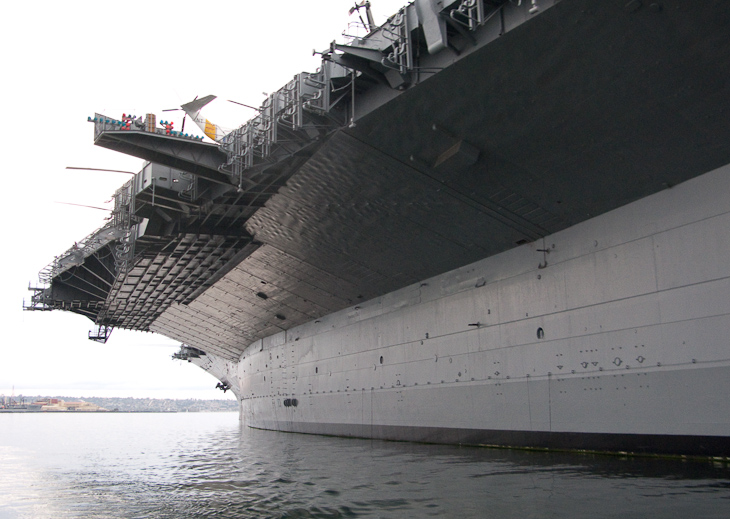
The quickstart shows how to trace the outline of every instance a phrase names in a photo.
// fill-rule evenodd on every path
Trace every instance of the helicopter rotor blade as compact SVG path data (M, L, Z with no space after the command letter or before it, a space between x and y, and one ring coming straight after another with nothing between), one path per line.
M67 167L64 169L77 170L102 171L108 172L121 173L133 175L137 174L136 173L128 171L108 169L98 168L75 167Z
M55 201L54 203L66 205L76 206L81 207L93 209L100 210L108 212L112 210L111 209L81 204L72 203Z
M254 110L260 112L261 110L261 109L256 107L235 101L231 100L228 100L228 102L232 102L231 103L240 105Z

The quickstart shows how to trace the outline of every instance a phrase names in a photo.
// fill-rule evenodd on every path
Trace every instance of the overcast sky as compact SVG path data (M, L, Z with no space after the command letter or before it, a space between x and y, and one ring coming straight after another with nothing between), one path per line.
M311 50L325 50L333 39L343 40L342 34L357 17L347 15L354 0L303 0L204 2L145 0L118 1L35 1L4 4L4 28L0 33L2 76L0 90L5 121L0 127L3 193L2 212L3 232L0 259L0 395L15 395L120 396L175 398L222 398L214 378L193 365L169 359L180 343L154 334L116 330L105 345L87 340L92 321L67 312L22 312L23 299L29 299L28 284L36 284L38 272L66 249L104 224L108 212L57 203L61 202L110 208L111 194L130 177L122 174L66 170L67 166L140 171L143 161L93 146L93 125L85 120L96 112L120 119L122 113L162 115L163 110L211 93L220 97L206 109L205 116L223 126L235 128L254 115L251 110L226 102L229 98L255 107L299 71L314 71L320 61ZM376 24L397 11L407 0L372 0ZM180 127L181 111L164 114Z

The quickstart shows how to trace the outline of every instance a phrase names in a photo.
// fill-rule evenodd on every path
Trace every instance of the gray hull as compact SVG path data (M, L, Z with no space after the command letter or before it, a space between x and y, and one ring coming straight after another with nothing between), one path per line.
M57 258L42 272L28 310L67 310L89 317L95 323L90 338L104 343L114 327L155 332L182 342L178 357L205 368L238 397L245 426L287 431L420 441L721 456L730 456L729 383L730 167L730 39L730 3L717 0L656 2L585 0L496 1L416 0L364 37L328 47L316 72L303 72L266 98L253 119L213 144L155 127L153 116L135 122L94 114L95 144L152 161L116 192L110 222Z
M246 426L275 430L417 441L711 455L730 455L730 348L727 331L730 327L730 198L730 167L726 167L545 238L544 242L530 244L430 279L259 341L245 351L238 368L243 420Z

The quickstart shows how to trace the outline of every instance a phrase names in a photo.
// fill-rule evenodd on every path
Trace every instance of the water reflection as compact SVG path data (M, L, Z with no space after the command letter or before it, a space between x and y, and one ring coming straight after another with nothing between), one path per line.
M462 517L537 518L590 516L595 517L730 517L730 468L724 464L669 460L485 449L332 438L239 429L235 414L208 415L133 415L66 417L56 421L19 420L9 429L0 429L0 497L0 518L89 518L124 517L187 518L198 517L237 518L339 518ZM35 426L35 432L22 431Z

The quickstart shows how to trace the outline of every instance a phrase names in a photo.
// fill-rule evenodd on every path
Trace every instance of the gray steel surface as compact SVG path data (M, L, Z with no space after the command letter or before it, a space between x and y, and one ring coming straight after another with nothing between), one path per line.
M238 337L219 341L238 352L249 341L350 305L539 238L692 177L730 161L730 129L723 121L730 102L727 80L730 48L726 35L728 4L714 2L669 6L657 13L647 9L630 13L620 3L564 1L478 50L359 120L355 128L338 131L245 226L275 259L262 265L252 258L237 267L249 276L233 288L219 287L234 298L259 292L263 281L274 296L265 303L254 297L235 323ZM478 161L459 167L432 167L453 144L464 141L479 149ZM318 287L330 301L340 301L340 306L318 306L312 303L310 285ZM209 321L209 347L215 347L214 335L227 324ZM285 282L292 260L299 264L292 282Z
M86 313L99 324L157 331L207 353L203 363L241 397L253 399L248 409L253 425L298 430L288 413L309 352L339 369L328 392L350 392L340 374L354 370L352 360L373 351L398 351L424 323L439 323L453 334L482 333L484 302L475 295L445 303L451 296L495 282L488 269L475 279L464 274L478 262L501 269L513 259L524 269L492 295L503 313L515 314L493 343L526 346L498 358L470 338L442 342L447 351L474 348L482 363L510 361L510 376L525 377L522 355L549 334L549 328L530 319L554 313L566 357L579 366L584 343L601 350L608 369L621 367L603 349L615 337L600 329L585 338L570 327L579 321L594 325L591 306L601 306L615 322L642 316L635 329L645 331L658 349L681 317L662 321L653 311L676 309L685 296L695 298L694 325L706 323L710 332L691 331L696 348L715 347L724 320L711 321L716 292L728 275L712 268L725 257L712 240L728 241L713 204L704 199L679 200L681 223L664 233L646 233L635 243L630 215L634 210L650 228L657 213L673 220L672 207L654 202L700 176L706 198L718 176L705 173L730 163L730 38L729 2L670 0L658 3L582 0L544 1L536 14L528 2L450 2L436 9L430 0L418 0L364 40L330 47L318 73L302 73L265 101L259 116L220 142L222 152L198 142L98 125L96 143L193 173L198 181L194 198L144 185L127 203L136 235L133 264L113 281L120 289L82 288L88 296L56 293L45 305ZM665 417L646 426L629 414L615 430L586 426L566 410L566 432L661 435L679 422ZM336 398L304 418L311 430L324 422L350 424L364 406L349 407ZM396 432L407 396L388 392L378 426ZM81 284L100 276L96 251L83 264L67 269ZM654 388L676 375L687 385L701 375L683 361L681 374L651 373ZM616 262L592 249L571 257L578 249L616 238L613 253L630 259ZM405 310L421 301L437 282L443 303L430 302L412 319ZM712 425L702 422L671 433L688 437L717 434ZM550 276L555 259L567 251L574 267L563 271L562 282ZM473 425L484 430L520 429L508 419ZM727 357L713 356L712 380L725 376ZM543 352L531 359L544 378L553 376ZM316 337L325 353L298 343L293 334ZM268 371L270 379L245 382L251 376L235 369ZM464 10L478 4L486 10L467 24ZM703 391L696 390L681 403L688 413ZM505 396L484 377L478 391ZM556 236L570 236L557 249L544 241ZM351 348L347 364L329 358ZM288 395L289 404L279 417L277 400ZM509 342L529 328L530 341ZM527 429L545 433L543 419ZM419 423L438 431L449 424ZM697 278L688 264L703 265ZM651 399L636 408L648 414ZM614 401L629 403L636 391ZM283 359L265 358L278 348ZM600 227L588 239L582 229ZM682 233L694 225L699 237ZM726 438L726 420L716 429ZM447 408L457 401L439 397ZM537 288L533 276L546 277ZM367 315L373 322L354 325ZM670 259L672 247L683 253ZM325 417L334 408L340 418ZM676 284L659 288L670 277ZM391 332L375 333L376 324Z

